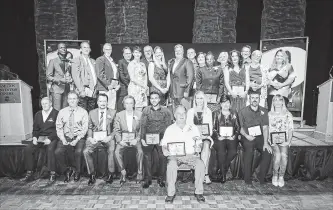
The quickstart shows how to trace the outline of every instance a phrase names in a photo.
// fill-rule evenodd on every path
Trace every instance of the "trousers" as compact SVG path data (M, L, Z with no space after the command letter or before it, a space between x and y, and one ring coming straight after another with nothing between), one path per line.
M147 146L142 146L143 154L144 152L143 159L143 163L145 174L145 179L149 181L153 180L152 179L152 172L151 174L152 166L152 154L155 147L158 153L158 178L161 180L165 180L166 166L166 158L163 154L162 149L162 147L158 145L149 145Z

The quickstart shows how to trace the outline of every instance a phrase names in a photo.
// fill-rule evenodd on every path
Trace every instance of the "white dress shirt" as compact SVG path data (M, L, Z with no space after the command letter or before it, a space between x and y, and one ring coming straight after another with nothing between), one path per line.
M94 66L91 62L90 58L88 58L88 59L83 56L84 59L87 65L89 65L91 72L91 74L93 78L94 85L95 87L97 83L97 79Z
M112 67L113 71L113 75L114 73L113 78L113 79L117 79L117 67L114 63L112 58L105 55L105 56L110 63Z
M100 122L101 116L101 112L103 112L103 121L102 130L105 131L106 131L106 113L107 109L101 110L103 109L99 109L99 112L98 117L100 118L98 118Z
M126 119L128 130L129 132L133 132L132 126L133 126L134 111L132 115L129 115L126 111Z
M48 112L45 112L43 109L42 112L43 122L45 122L53 108L51 107Z

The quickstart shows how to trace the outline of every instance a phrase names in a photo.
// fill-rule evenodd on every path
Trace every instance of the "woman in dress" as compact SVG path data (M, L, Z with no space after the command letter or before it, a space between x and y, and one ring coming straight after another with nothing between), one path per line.
M278 94L273 97L272 102L272 106L270 112L268 113L269 121L269 137L273 152L273 171L272 184L275 186L283 187L285 183L284 180L284 176L286 169L288 161L288 151L291 144L292 135L293 131L293 117L291 113L287 109L285 105L284 97ZM282 132L283 136L285 133L285 138L286 139L282 138L283 142L280 143L274 142L274 132Z
M148 73L149 79L152 85L150 88L150 92L157 92L160 94L161 98L160 104L162 105L166 105L166 95L169 89L170 85L170 73L167 68L163 51L161 47L157 46L154 49L153 58L153 62L150 62L148 69Z
M214 148L217 152L218 165L218 169L220 170L222 176L220 182L225 184L226 180L226 175L229 168L231 162L235 157L237 153L238 140L238 136L240 133L240 126L238 122L238 118L236 113L231 108L231 101L229 96L223 95L220 100L221 109L213 113L213 132ZM231 136L220 136L220 129L224 129L224 127L229 127L228 129L232 128Z
M142 111L142 108L148 105L147 98L148 92L148 88L147 84L148 80L145 64L140 61L141 54L142 55L140 47L137 46L133 48L133 55L134 59L128 64L128 71L130 79L130 82L128 86L128 95L134 96L135 100L135 106L136 110L141 111Z
M224 92L224 80L223 73L222 69L218 66L214 67L214 60L215 62L214 55L210 52L208 52L206 56L206 66L202 67L200 67L197 73L196 79L197 83L197 90L201 90L202 91L206 94L208 106L211 110L212 112L220 108L218 102L220 98Z
M263 68L261 64L262 52L258 50L256 50L252 52L252 57L251 55L252 61L248 67L250 82L250 88L254 91L260 90L260 101L259 105L263 107L266 107L267 92L267 85L268 79L267 70ZM250 105L249 98L247 100L247 105Z
M269 84L267 101L269 110L271 109L272 101L273 97L278 94L283 96L284 98L285 103L286 107L289 102L288 96L291 91L291 86L295 79L296 75L292 66L288 61L289 60L287 55L285 51L281 49L279 49L276 53L273 60L271 67L269 70L268 75L268 82Z
M232 96L231 97L231 105L233 109L237 112L246 106L247 94L247 93L249 89L249 74L248 70L245 69L247 68L241 68L242 64L242 60L239 51L235 50L231 50L230 55L229 68L225 68L224 70L225 86L228 92L228 95Z
M193 108L189 109L187 115L186 123L189 124L193 124L197 125L208 124L209 126L209 131L210 135L209 136L203 136L203 146L201 154L201 158L203 161L205 165L205 178L204 182L209 185L211 182L208 172L210 155L211 153L211 148L213 145L213 141L211 137L212 133L212 114L211 110L207 107L207 101L205 95L202 91L197 91L194 96L194 99Z

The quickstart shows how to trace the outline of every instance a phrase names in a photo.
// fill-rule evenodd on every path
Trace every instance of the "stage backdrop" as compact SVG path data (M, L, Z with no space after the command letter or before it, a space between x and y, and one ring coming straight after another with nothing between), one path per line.
M276 53L280 49L290 52L291 56L291 64L296 74L296 78L292 85L291 91L288 98L289 98L288 110L292 112L294 116L294 120L303 121L304 100L305 88L306 75L307 65L307 49L308 37L298 37L300 38L277 39L261 40L260 44L260 48L263 53L262 60L262 64L265 68L269 69L272 64L274 58Z

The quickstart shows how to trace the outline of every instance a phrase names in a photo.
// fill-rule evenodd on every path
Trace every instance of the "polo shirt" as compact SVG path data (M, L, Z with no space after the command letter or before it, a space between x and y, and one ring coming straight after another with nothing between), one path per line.
M254 126L260 125L261 129L262 129L263 126L267 126L269 125L268 114L268 110L260 106L258 108L255 112L250 106L251 105L247 106L240 111L239 112L239 121L241 126L248 135L248 128Z

